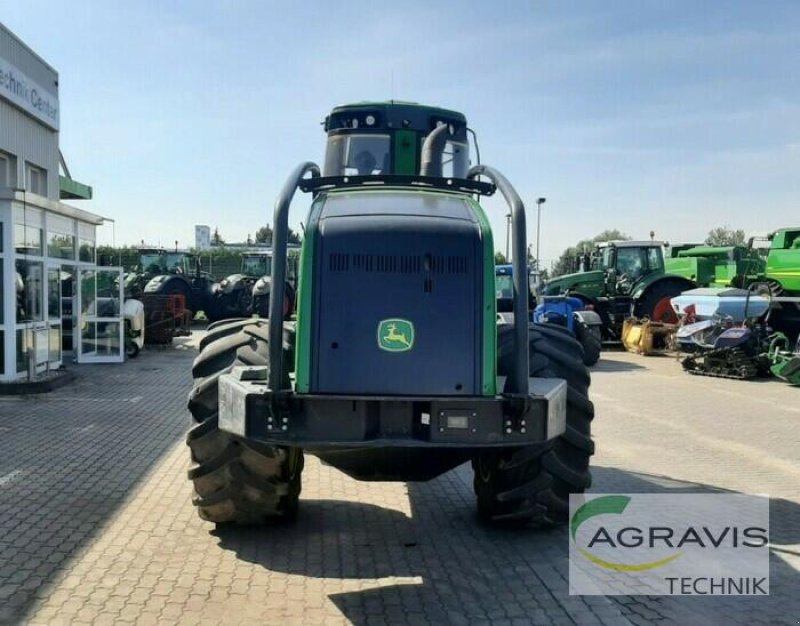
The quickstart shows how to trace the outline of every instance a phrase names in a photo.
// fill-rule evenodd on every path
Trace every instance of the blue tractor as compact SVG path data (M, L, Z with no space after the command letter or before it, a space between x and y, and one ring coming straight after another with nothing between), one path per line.
M539 324L547 323L565 327L574 334L583 347L583 363L588 366L596 364L599 359L602 345L602 320L596 311L587 309L585 303L578 298L566 295L550 296L539 296L537 305L537 276L529 267L529 297L532 322ZM502 316L509 316L513 306L513 272L511 264L502 264L495 267L495 282L498 313Z

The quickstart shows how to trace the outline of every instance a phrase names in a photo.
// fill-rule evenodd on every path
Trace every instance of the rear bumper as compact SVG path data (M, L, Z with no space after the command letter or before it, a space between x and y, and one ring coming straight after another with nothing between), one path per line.
M301 395L286 391L273 394L267 387L266 367L238 367L219 378L219 428L234 435L267 443L314 448L341 447L417 447L421 446L471 448L519 446L545 442L563 434L566 422L567 386L563 379L529 378L529 394L525 397L500 396L492 397L404 397Z

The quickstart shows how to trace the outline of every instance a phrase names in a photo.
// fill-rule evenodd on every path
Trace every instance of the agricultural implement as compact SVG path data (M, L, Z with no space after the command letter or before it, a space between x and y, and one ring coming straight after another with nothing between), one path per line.
M681 362L684 370L695 375L740 379L748 379L769 374L768 350L773 334L768 324L769 314L769 288L762 292L759 285L753 285L747 290L727 290L714 296L713 290L698 289L682 295L678 300L687 317L686 324L678 329L675 339L677 348L686 355ZM697 321L697 308L704 312L709 311L715 297L718 303L711 317ZM760 290L764 295L756 294Z
M790 349L790 340L782 333L775 333L770 338L770 342L767 354L767 358L770 364L769 368L773 375L795 386L800 386L800 338L796 343L793 350Z
M669 251L670 255L665 261L665 270L669 273L690 279L700 287L715 287L719 288L734 287L743 288L763 277L766 264L763 258L750 246L724 246L685 245L681 246L670 246Z
M294 169L275 205L270 319L237 320L211 325L193 367L194 385L188 401L195 423L187 437L193 463L189 472L200 518L218 523L256 523L297 514L305 452L360 480L428 480L469 460L473 464L478 513L486 520L546 525L566 521L569 494L582 492L590 485L589 460L594 448L590 433L593 408L588 398L589 373L581 360L581 346L564 327L529 324L524 205L503 174L486 165L470 166L466 118L458 112L407 103L387 102L336 107L324 122L328 140L324 169L308 161ZM511 212L514 267L513 323L497 323L493 239L488 220L476 197L491 195L499 189ZM288 321L284 313L289 205L297 189L312 195L303 244L296 321Z

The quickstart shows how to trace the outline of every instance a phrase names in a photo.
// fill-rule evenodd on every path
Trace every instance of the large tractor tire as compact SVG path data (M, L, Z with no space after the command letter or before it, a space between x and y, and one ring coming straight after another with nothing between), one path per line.
M673 280L663 280L649 288L642 299L635 307L636 316L640 318L648 317L651 321L675 324L679 323L678 317L671 305L670 300L693 287Z
M551 325L532 325L529 332L530 376L564 378L568 384L567 421L565 433L551 442L481 454L473 460L474 484L480 517L486 521L509 522L538 526L565 523L568 517L569 493L583 493L591 484L589 460L594 451L594 443L591 438L591 424L595 409L587 396L591 377L582 361L582 347L567 329ZM498 375L510 374L514 340L512 325L500 325L498 329Z
M187 435L192 464L188 474L194 485L193 502L201 519L217 523L258 524L282 519L291 520L296 515L301 487L301 474L303 467L303 454L300 448L267 445L239 438L218 429L218 378L237 365L268 365L268 322L246 319L217 324L200 342L200 352L193 365L194 385L187 402L195 423ZM287 323L284 330L284 359L287 364L292 357L294 328Z
M772 279L767 279L766 284L769 288L769 290L771 297L780 297L785 295L785 289L779 281Z
M587 366L594 366L599 360L602 348L602 334L600 326L591 326L576 320L575 325L575 336L583 348L583 363Z

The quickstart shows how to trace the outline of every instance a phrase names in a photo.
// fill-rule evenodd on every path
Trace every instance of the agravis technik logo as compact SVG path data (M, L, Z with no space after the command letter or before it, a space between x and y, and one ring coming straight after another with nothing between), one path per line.
M769 553L768 498L739 494L610 494L570 497L570 594L768 595Z

